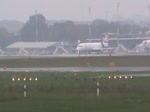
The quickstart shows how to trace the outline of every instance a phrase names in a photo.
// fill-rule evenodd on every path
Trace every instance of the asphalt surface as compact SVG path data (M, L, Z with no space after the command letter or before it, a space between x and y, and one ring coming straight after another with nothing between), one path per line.
M150 67L58 67L56 68L0 68L0 71L20 72L20 71L27 72L36 72L34 71L39 72L43 71L56 72L93 72L108 71L112 72L115 71L150 71Z
M51 58L56 57L83 57L88 56L86 57L97 56L110 56L110 54L79 54L81 55L77 54L66 54L62 55L27 55L23 56L22 54L22 56L18 55L0 55L0 59L4 59L17 58L40 58L38 57L44 58L48 58L53 57ZM121 53L119 54L111 54L111 56L135 56L142 55L146 56L149 55L150 57L150 53Z

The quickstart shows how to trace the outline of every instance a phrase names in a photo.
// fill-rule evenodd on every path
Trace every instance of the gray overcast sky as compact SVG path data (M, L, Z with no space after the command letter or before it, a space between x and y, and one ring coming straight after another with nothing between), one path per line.
M117 13L117 3L120 3L120 9L119 7L120 15L121 17L126 18L141 17L142 18L148 17L148 4L150 4L150 0L0 0L0 20L5 20L3 19L11 20L13 19L17 20L24 21L24 22L28 20L29 16L35 14L35 10L42 14L49 20L74 20L78 21L82 20L104 19L106 19L107 16L110 21ZM89 14L88 10L89 6L91 9L91 14ZM108 12L108 14L105 13Z

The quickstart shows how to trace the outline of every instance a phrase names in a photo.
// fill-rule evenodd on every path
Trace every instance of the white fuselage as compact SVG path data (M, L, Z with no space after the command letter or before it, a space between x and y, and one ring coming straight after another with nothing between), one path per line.
M103 44L99 42L95 42L97 43L82 43L78 44L77 48L75 49L79 52L86 51L88 52L97 51L102 51L104 47L105 48L108 47L108 43L103 43Z
M149 50L150 48L150 40L144 40L138 47L139 51L144 51L145 49Z
M145 46L146 48L150 48L150 40L145 40Z

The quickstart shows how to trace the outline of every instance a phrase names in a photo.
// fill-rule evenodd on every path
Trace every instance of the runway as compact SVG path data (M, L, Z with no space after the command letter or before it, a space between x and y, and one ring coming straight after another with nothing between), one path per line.
M66 54L62 55L24 55L26 56L22 55L0 55L0 59L14 59L18 58L16 59L21 58L52 58L57 57L55 58L62 57L67 57L65 58L72 57L91 57L95 56L93 57L106 56L110 56L110 54L79 54L81 55L77 54ZM122 53L118 54L111 54L111 56L142 56L142 55L146 56L150 56L150 53Z
M21 72L19 71L26 72L40 72L44 71L51 72L103 72L108 71L112 72L123 71L150 71L150 67L58 67L56 68L0 68L0 71L4 71L15 72Z

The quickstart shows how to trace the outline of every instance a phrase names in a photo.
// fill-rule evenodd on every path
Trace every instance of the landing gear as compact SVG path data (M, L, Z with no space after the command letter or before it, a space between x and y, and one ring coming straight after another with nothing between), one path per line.
M80 51L77 51L77 52L80 57Z

